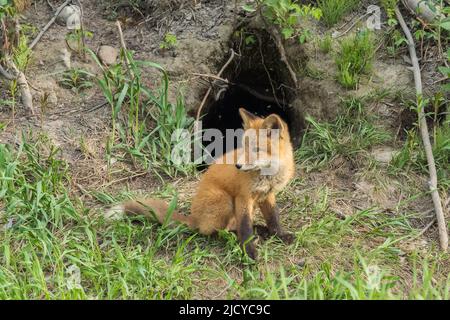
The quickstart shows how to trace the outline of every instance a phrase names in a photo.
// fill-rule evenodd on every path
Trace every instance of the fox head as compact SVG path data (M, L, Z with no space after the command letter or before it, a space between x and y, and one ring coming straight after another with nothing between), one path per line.
M264 118L255 115L240 107L239 112L243 122L244 133L242 139L242 148L238 150L238 157L235 165L238 170L245 171L259 171L263 175L275 175L283 164L284 159L288 159L292 151L288 127L286 123L276 114L272 114Z

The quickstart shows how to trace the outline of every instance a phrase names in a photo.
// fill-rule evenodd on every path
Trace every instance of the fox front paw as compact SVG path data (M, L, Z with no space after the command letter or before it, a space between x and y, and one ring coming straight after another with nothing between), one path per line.
M256 248L254 245L247 245L245 249L245 253L246 253L248 257L255 261L257 260L257 256L258 256Z
M293 243L295 239L295 235L293 233L285 232L281 234L277 234L277 237L281 240L286 244L291 244Z
M279 232L268 230L270 229L266 226L262 225L255 225L255 233L260 237L265 240L269 239L270 237L275 236L287 244L291 244L295 240L295 236L293 233L285 232Z

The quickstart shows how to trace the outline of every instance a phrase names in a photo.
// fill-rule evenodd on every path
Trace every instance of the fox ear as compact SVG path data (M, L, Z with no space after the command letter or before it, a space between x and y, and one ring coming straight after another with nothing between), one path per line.
M263 128L268 129L279 129L281 132L284 128L284 125L282 120L279 116L275 114L272 114L265 118L263 124Z
M249 112L243 108L239 108L239 112L242 119L244 128L249 128L252 121L253 121L259 118L258 117L252 113Z

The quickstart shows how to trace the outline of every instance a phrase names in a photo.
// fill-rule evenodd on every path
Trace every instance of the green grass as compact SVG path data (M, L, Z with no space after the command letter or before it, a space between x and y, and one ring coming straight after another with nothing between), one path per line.
M326 26L331 27L337 23L347 14L357 7L360 2L359 0L318 0L318 6L322 12L322 18Z
M195 166L191 163L173 163L172 158L172 151L174 147L183 143L182 134L174 135L179 130L192 131L194 118L188 116L182 96L178 96L177 100L173 102L168 100L169 79L165 70L158 64L147 61L139 61L134 59L132 52L122 52L122 61L106 70L91 50L93 57L102 70L102 75L96 80L111 108L112 122L112 131L107 146L107 153L109 161L114 155L117 159L127 161L120 156L124 151L132 159L134 164L139 163L146 169L150 169L162 179L161 174L171 177L175 177L179 174L189 175L195 171ZM144 82L144 74L150 69L159 71L162 76L160 87L155 90L146 86ZM118 119L124 114L125 120Z
M344 87L350 89L356 88L362 74L368 74L371 70L375 52L375 47L372 33L366 30L366 31L359 32L359 33L353 36L346 38L341 41L341 46L339 51L336 55L335 60L338 70L337 81Z
M320 39L319 40L319 48L321 52L325 54L330 52L332 48L332 42L333 44L332 36L329 34L327 34Z
M282 222L288 230L295 232L296 241L288 246L275 239L259 241L260 259L259 264L247 264L242 258L236 235L228 232L221 232L218 237L204 237L191 232L182 226L158 226L144 219L104 222L100 210L83 203L72 188L70 167L62 160L60 151L44 136L33 137L24 134L21 144L16 148L1 144L0 150L0 299L173 299L188 298L333 299L384 299L403 298L448 299L450 282L446 268L448 255L438 254L431 249L404 253L399 245L417 235L419 231L410 225L411 215L402 210L394 214L373 209L361 210L343 219L337 216L330 207L330 201L335 195L333 190L323 186L305 188L303 179L297 178L280 196L280 202L291 206L289 210L283 210ZM103 206L134 195L127 193L117 197L105 192L90 192L94 198L101 200ZM173 190L165 188L159 194L170 199L173 195ZM405 257L407 261L401 265L400 256ZM301 194L292 191L300 188Z
M178 40L177 39L176 35L172 33L166 33L163 40L160 44L160 49L171 50L169 49L174 49L177 45Z
M60 159L58 149L50 146L42 136L35 143L25 142L15 152L5 145L0 145L0 173L2 208L1 214L2 228L0 236L0 299L16 298L20 299L39 298L49 299L124 298L182 298L191 296L191 274L200 271L201 267L193 268L194 262L207 253L203 250L192 248L188 256L184 249L192 239L192 235L183 238L182 228L168 229L161 228L152 233L153 225L146 223L136 226L129 221L107 226L101 218L91 215L81 202L70 198L69 181L66 163ZM169 248L171 242L178 243L170 259L162 259L157 256Z
M395 156L391 163L391 170L395 175L399 170L408 172L410 170L419 173L428 174L427 163L426 157L422 142L417 127L408 132L407 138L399 152ZM450 187L450 117L447 115L446 119L439 125L435 126L431 134L433 155L435 160L438 178L438 185L443 190L448 190Z
M342 110L336 120L330 123L320 123L310 116L306 117L307 122L309 126L303 138L302 144L296 153L297 160L306 165L308 171L319 168L329 163L339 156L343 157L350 160L357 160L357 157L366 153L366 150L373 146L381 144L389 140L390 136L381 128L377 127L374 123L374 116L367 115L364 106L365 101L362 99L350 99L343 102Z
M88 89L94 86L92 79L94 76L90 73L82 69L78 68L73 68L63 72L61 81L59 82L61 86L65 88L70 89L76 93L78 93L86 89Z
M386 12L388 16L388 18L394 18L395 16L394 10L398 3L398 0L381 0L381 4L383 8Z

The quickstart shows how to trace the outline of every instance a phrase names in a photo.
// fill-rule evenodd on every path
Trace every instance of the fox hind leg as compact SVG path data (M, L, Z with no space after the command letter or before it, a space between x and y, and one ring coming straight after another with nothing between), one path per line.
M224 191L216 189L203 189L201 193L197 194L192 203L191 208L191 216L195 221L198 232L205 235L210 235L220 230L228 230L232 231L235 227L236 223L233 220L234 217L233 212L233 199Z

